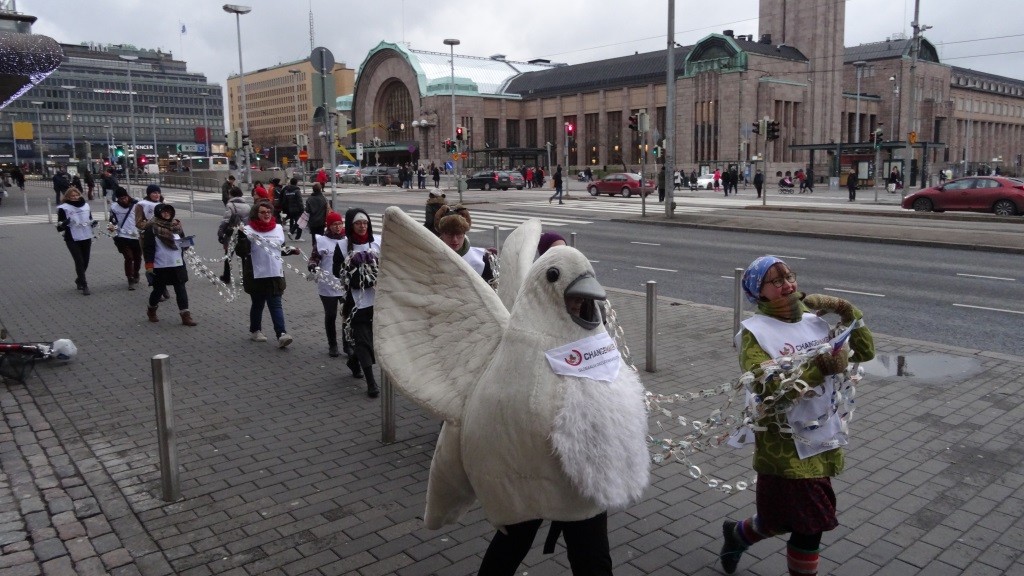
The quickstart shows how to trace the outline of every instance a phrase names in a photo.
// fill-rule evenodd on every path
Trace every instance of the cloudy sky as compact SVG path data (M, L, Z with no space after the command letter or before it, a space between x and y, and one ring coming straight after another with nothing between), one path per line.
M310 52L309 13L313 12L315 45L329 48L337 60L357 69L369 49L382 40L407 42L413 49L447 52L443 38L460 38L459 53L486 57L500 52L512 60L548 59L572 64L665 48L667 0L519 0L513 3L490 0L374 0L370 3L335 0L236 0L252 7L252 12L241 17L244 68L252 70L308 57ZM235 17L223 11L221 0L176 0L170 3L147 0L17 0L18 11L39 17L32 30L64 43L101 42L162 49L187 62L190 71L204 73L211 82L225 85L227 76L238 71ZM943 62L1015 78L1024 78L1024 71L1012 63L1021 61L1020 0L975 0L969 3L950 0L921 0L921 23L933 27L924 35L938 46ZM676 42L688 46L708 34L732 28L736 34L757 34L758 0L676 0ZM847 0L845 42L847 46L882 40L898 32L910 35L915 0Z

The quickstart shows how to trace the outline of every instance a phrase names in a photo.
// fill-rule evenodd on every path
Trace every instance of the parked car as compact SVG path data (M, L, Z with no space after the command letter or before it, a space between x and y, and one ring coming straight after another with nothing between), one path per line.
M902 201L902 208L928 212L958 211L989 212L1003 216L1011 216L1017 214L1024 214L1024 180L997 176L993 177L967 177L953 180L941 185L923 189L908 195Z
M338 179L338 183L349 184L355 184L362 183L362 169L357 167L351 170L346 170L339 174Z
M385 186L392 184L399 186L401 185L399 178L399 169L396 167L380 166L363 167L361 173L362 183L367 186L374 184Z
M506 171L509 181L509 187L513 187L519 190L523 190L525 187L525 179L519 171L514 170Z
M641 190L641 179L638 174L630 173L611 173L600 179L595 180L589 183L587 187L588 192L593 196L597 196L602 193L613 195L617 194L622 196L628 198L635 194L639 194ZM648 195L655 190L655 181L647 179L643 184L643 192L644 196Z
M503 171L486 170L476 172L467 178L466 183L467 189L478 188L481 190L491 190L497 188L506 190L511 186L509 172Z

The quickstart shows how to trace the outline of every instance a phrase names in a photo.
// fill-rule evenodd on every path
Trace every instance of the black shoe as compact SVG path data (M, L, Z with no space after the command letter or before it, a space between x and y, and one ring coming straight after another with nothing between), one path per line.
M87 285L88 284L83 284L81 288L82 294L87 296L91 294L91 293Z
M746 550L746 546L741 543L734 532L738 522L727 520L723 522L722 529L724 540L723 546L720 553L720 560L724 571L728 574L734 573L737 567L742 553Z
M332 357L338 357L339 353L337 345L332 345L330 346L329 347L329 356Z
M370 398L377 398L380 393L379 387L375 383L367 382L367 396Z
M351 371L354 378L358 379L362 379L364 376L361 368L355 356L350 356L346 364Z
M231 284L231 280L230 276L222 275L218 279L224 283L224 284L229 285Z

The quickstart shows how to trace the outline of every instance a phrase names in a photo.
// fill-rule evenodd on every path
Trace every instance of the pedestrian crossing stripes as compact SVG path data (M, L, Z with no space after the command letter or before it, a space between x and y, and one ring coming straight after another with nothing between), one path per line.
M642 213L643 208L639 201L635 202L601 202L597 201L575 202L568 202L563 205L552 205L545 201L526 201L505 203L505 205L533 208L543 208L547 211L559 211L604 213L616 215L638 215ZM719 209L713 206L690 206L678 203L676 212L691 213L711 212ZM664 210L664 204L648 202L647 207L647 213L658 213Z
M495 225L499 226L499 231L511 231L533 216L501 212L493 212L473 210L471 214L472 221L471 232L482 232L493 231ZM591 221L562 217L539 217L543 229L585 225L592 224ZM371 220L374 230L379 233L383 228L383 214L370 214Z
M46 214L29 214L31 215L9 216L0 217L0 226L7 225L32 224L47 223L49 219Z

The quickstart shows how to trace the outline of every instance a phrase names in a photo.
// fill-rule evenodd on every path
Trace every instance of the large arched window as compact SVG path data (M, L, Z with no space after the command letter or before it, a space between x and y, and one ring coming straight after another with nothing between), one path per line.
M385 126L387 131L387 140L395 142L414 139L411 122L415 119L412 101L408 90L402 82L395 79L383 90L379 108L375 116L376 121Z

